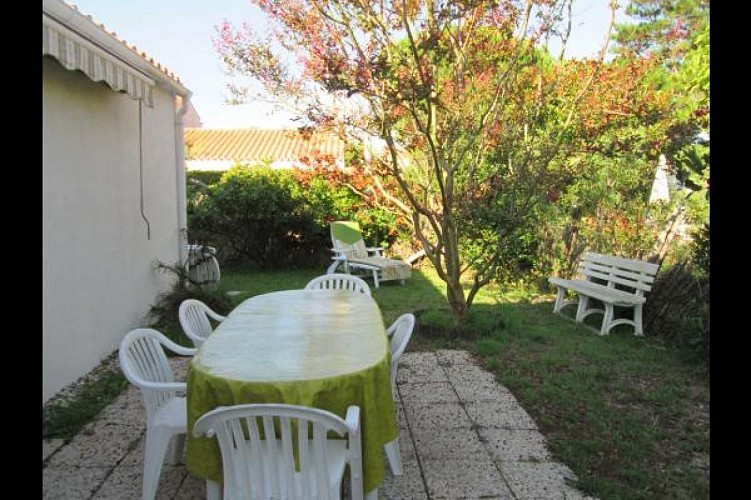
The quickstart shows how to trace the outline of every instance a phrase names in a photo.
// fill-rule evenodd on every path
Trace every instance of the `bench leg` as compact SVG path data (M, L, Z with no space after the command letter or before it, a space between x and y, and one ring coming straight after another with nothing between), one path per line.
M576 316L576 321L579 322L583 321L583 319L587 310L589 301L589 297L585 295L580 294Z
M605 311L603 319L601 328L600 335L605 335L609 334L609 330L610 330L614 315L614 306L608 303L604 303Z
M557 290L557 295L555 303L553 313L559 313L563 307L563 303L565 299L566 289L558 285Z
M634 306L634 326L635 330L634 335L639 336L644 336L643 330L642 317L642 304L637 304L639 305Z

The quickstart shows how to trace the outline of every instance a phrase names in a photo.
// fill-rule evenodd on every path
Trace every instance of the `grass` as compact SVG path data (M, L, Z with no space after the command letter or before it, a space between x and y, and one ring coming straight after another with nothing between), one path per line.
M50 439L55 438L68 440L80 432L91 421L127 387L128 382L118 369L105 361L83 382L77 387L69 397L54 398L43 406L43 439Z
M650 338L635 338L627 329L602 338L584 326L552 314L552 297L539 297L521 287L507 294L491 287L479 293L471 310L469 326L460 332L448 328L451 318L446 304L445 288L432 270L415 271L405 286L388 282L371 292L381 308L386 326L404 312L416 312L419 324L407 351L453 348L467 349L479 356L485 368L495 373L499 381L509 389L538 424L555 459L568 465L578 476L577 489L603 499L662 499L709 498L709 384L705 367L687 363L683 352L667 348ZM86 388L78 399L54 411L45 411L44 436L71 437L126 386L121 374L108 374ZM220 292L235 292L229 299L235 304L254 295L278 290L300 288L323 271L319 269L265 272L224 268Z

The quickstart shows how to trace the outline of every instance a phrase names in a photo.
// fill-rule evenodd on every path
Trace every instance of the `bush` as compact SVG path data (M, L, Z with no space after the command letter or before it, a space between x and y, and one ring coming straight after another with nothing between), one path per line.
M291 172L275 170L268 167L250 167L236 166L225 173L218 182L209 186L205 195L189 202L189 228L192 240L206 243L217 247L220 257L228 261L251 262L262 268L273 268L315 264L326 258L324 241L327 233L316 223L310 210L294 192L294 178Z
M709 355L709 278L693 270L688 261L671 266L659 274L644 306L644 327L646 334L660 339L669 345L686 350L692 354L692 359L708 363Z
M710 232L709 223L707 222L694 233L693 248L693 255L692 255L694 264L701 274L709 277L710 263Z

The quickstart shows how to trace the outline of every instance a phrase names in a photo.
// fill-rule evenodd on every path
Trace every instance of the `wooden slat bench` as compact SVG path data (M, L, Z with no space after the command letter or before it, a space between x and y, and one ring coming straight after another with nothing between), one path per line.
M629 259L589 252L584 254L579 264L578 271L584 278L570 280L553 277L549 278L550 283L557 286L557 296L553 313L559 313L563 307L578 303L576 321L581 322L591 313L604 313L600 335L607 335L613 327L622 324L631 324L634 328L634 335L643 336L642 315L642 308L646 299L644 295L650 290L659 266L645 261ZM614 306L633 308L633 320L623 318L614 320ZM604 309L596 308L589 308L590 299L596 299L604 303ZM567 289L578 293L578 300L566 300Z

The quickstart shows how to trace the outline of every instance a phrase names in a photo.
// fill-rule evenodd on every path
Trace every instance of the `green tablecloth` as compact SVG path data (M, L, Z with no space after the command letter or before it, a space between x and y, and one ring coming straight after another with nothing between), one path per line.
M390 353L380 310L371 297L346 291L316 290L291 290L252 297L238 306L204 343L190 364L187 382L188 433L187 444L187 466L190 472L206 479L222 482L221 454L215 439L194 438L191 431L197 418L216 407L248 403L288 403L322 408L344 417L349 404L361 407L364 491L368 492L380 485L384 475L383 445L397 438L398 432L390 381Z

